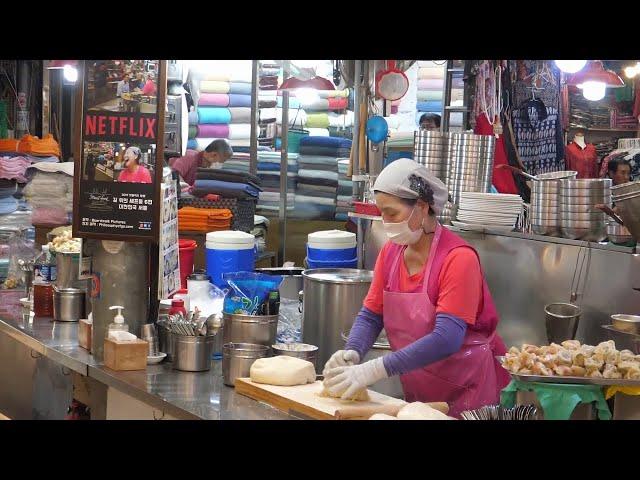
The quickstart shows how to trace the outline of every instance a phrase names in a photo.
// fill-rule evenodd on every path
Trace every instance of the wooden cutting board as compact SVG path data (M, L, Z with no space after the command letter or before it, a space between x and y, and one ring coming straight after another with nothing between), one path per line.
M254 399L268 404L286 413L302 418L321 419L336 419L336 411L341 408L352 406L373 407L396 405L406 405L405 401L369 390L370 402L355 402L319 396L323 388L320 380L310 384L294 386L279 386L255 383L248 378L237 378L235 382L236 392Z

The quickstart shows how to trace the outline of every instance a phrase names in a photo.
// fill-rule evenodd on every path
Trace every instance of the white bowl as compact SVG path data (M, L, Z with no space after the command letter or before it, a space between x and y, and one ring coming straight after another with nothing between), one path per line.
M158 364L164 360L166 358L167 354L159 351L158 355L154 356L147 356L147 364L149 365Z

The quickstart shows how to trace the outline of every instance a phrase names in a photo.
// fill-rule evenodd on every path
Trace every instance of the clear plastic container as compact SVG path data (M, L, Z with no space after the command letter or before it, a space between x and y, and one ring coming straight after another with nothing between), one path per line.
M34 315L38 317L53 317L53 287L52 282L38 281L33 283L33 307Z

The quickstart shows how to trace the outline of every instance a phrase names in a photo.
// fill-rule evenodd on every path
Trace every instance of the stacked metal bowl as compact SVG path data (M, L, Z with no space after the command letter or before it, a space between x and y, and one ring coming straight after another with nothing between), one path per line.
M537 181L532 181L531 196L530 223L533 233L540 235L560 236L560 220L559 197L560 179L576 178L577 172L573 171L562 171L558 172L547 173L536 176Z
M455 218L457 213L458 207L450 202L447 201L444 206L442 211L437 217L438 221L443 225L451 225L451 221Z
M611 189L613 201L616 205L618 213L624 223L625 227L636 242L640 242L640 181L634 181L612 187Z
M479 135L468 133L450 133L447 148L447 160L448 170L446 183L449 188L454 204L459 204L461 192L478 192L485 193L490 191L495 147L495 137L491 135Z
M446 183L447 172L446 155L448 134L438 131L433 131L421 130L414 133L414 160L418 163L425 166L441 180Z
M560 181L559 199L561 232L565 238L599 242L607 238L607 215L594 207L599 204L611 205L611 179L567 179Z

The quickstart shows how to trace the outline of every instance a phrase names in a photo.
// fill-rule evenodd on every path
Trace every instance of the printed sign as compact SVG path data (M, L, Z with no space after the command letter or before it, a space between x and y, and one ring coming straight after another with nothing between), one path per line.
M163 164L163 142L158 140L163 134L164 125L166 78L166 62L161 60L85 60L82 72L83 85L82 94L81 136L76 161L76 187L74 193L74 236L118 240L158 240L159 230L160 188Z

